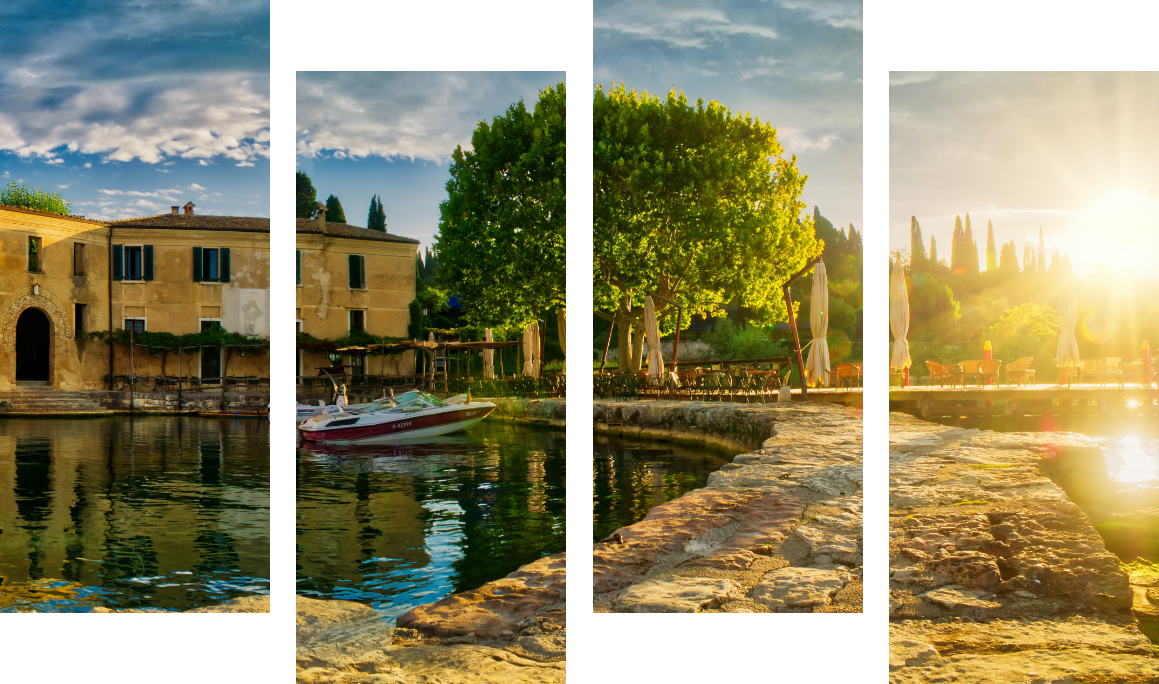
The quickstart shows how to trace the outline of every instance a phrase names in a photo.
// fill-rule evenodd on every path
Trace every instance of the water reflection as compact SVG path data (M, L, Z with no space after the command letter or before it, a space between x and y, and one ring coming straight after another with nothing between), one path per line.
M596 434L594 442L594 507L593 534L595 542L604 539L619 528L640 521L655 506L677 498L687 492L705 486L710 475L740 452L711 446L687 446L675 443L653 442Z
M0 419L0 611L79 611L99 607L183 610L269 590L268 422L264 421L173 417L122 417L80 420Z
M1099 445L1104 455L1108 476L1119 482L1133 486L1145 483L1159 486L1159 422L1148 416L1111 415L1103 416L1082 415L1058 416L1048 414L1040 416L1002 416L959 418L935 418L931 420L942 424L1002 432L1073 432L1093 438Z
M538 558L565 550L565 453L563 432L488 421L469 431L409 444L362 446L303 445L299 450L297 488L298 592L305 595L368 602L392 619L414 607L497 579Z

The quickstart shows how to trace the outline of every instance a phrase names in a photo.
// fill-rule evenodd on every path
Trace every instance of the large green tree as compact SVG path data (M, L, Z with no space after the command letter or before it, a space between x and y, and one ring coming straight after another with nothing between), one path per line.
M300 171L296 172L296 217L311 219L317 217L317 193L308 175Z
M448 198L441 203L439 230L435 246L439 267L438 280L450 293L459 295L467 319L476 325L520 325L546 316L547 312L566 303L566 186L565 181L566 137L566 97L564 83L542 90L532 112L521 101L511 105L504 114L478 124L472 136L471 150L454 149L447 188Z
M755 323L768 325L789 317L779 287L822 249L801 197L807 177L797 170L796 157L786 158L773 126L747 114L735 114L716 101L689 103L683 93L673 90L664 98L618 85L594 90L594 296L596 308L613 312L619 334L620 365L640 368L643 336L642 319L644 295L655 293L681 303L687 320L694 314L715 318L726 303L746 307ZM666 316L661 325L671 331L676 316ZM662 302L655 302L661 314L671 313Z
M325 203L327 208L326 213L326 221L329 223L347 223L346 218L340 201L335 195L330 194Z

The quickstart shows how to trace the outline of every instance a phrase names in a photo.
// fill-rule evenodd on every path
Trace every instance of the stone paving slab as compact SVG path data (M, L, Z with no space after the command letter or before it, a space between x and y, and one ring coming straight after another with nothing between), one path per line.
M890 547L891 682L1084 682L1159 682L1159 660L1130 610L1141 601L1115 555L1109 552L1086 512L1047 476L1068 452L1087 456L1096 443L1084 436L1065 433L1000 433L942 426L895 413L890 424Z

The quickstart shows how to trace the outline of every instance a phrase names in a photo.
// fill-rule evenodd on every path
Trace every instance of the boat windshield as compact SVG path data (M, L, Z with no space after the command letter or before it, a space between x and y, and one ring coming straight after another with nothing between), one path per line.
M411 412L433 407L447 406L445 402L431 394L415 391L396 396L395 399L398 405L383 407L394 411Z

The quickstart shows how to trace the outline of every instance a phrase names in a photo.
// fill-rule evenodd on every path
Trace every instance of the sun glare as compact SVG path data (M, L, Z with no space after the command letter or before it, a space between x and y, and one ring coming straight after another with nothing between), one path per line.
M1107 263L1117 270L1130 269L1138 276L1149 277L1159 275L1159 268L1153 258L1154 248L1157 244L1153 224L1159 214L1159 201L1141 193L1130 190L1123 190L1104 197L1082 213L1069 252L1077 270L1091 270L1099 263Z
M1131 435L1122 439L1122 451L1117 455L1123 460L1119 469L1113 478L1121 482L1135 483L1155 479L1158 464L1153 456L1146 453L1143 449L1140 439Z

